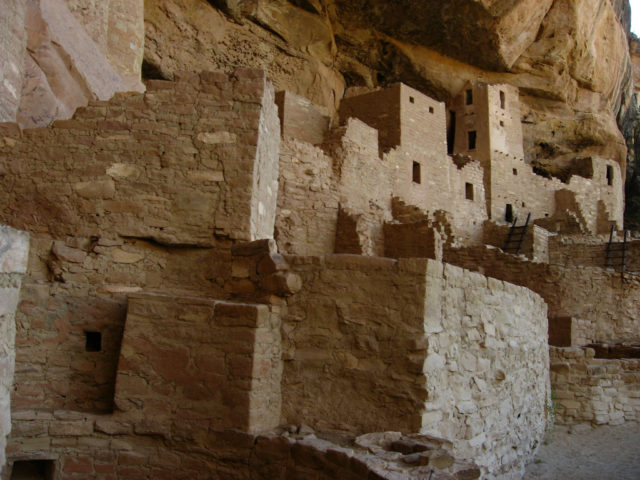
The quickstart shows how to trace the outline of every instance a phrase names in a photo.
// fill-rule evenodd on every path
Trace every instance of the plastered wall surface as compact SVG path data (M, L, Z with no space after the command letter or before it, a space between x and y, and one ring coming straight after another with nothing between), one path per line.
M27 233L15 230L9 227L0 225L0 374L0 467L5 464L5 456L6 438L11 430L11 395L14 385L15 351L15 336L16 331L15 316L16 309L19 302L22 277L26 273L29 247L29 237Z

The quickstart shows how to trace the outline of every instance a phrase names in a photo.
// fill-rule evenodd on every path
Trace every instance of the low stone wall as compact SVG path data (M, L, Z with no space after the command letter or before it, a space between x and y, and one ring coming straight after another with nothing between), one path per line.
M619 272L592 267L552 265L528 261L503 252L497 248L482 246L466 248L445 248L444 261L508 282L528 288L542 296L548 305L550 317L571 317L575 319L577 330L573 335L582 344L597 342L640 342L640 335L637 328L637 306L640 301L640 277L626 274L622 278Z
M14 414L14 431L9 449L11 464L1 472L1 480L9 480L16 462L41 462L48 465L52 480L81 480L92 478L98 480L145 480L149 478L161 480L216 480L222 478L229 480L272 480L278 478L299 478L321 480L381 480L385 479L476 480L481 478L478 466L456 460L452 455L450 442L421 435L404 436L397 432L381 432L360 437L329 435L324 439L322 434L293 426L259 435L253 435L236 431L208 431L204 425L177 425L167 437L151 433L145 423L133 422L122 416L85 414L71 411L45 411L23 410Z
M528 290L432 260L420 259L393 260L344 255L325 257L287 257L293 271L302 277L302 290L288 299L288 313L283 319L283 341L284 357L282 422L304 422L318 428L362 433L381 430L429 433L453 440L456 456L477 459L489 478L501 475L517 475L534 452L546 428L545 406L549 395L546 306L540 297Z
M15 364L15 313L19 300L22 277L26 273L29 245L29 238L27 234L5 226L0 226L0 468L5 464L5 454L6 438L11 430L11 410L10 393L13 389L14 384L13 380Z
M594 358L595 350L591 348L564 348L550 347L551 379L553 394L555 418L558 423L567 424L586 422L597 424L619 425L627 421L640 421L640 359L606 359Z

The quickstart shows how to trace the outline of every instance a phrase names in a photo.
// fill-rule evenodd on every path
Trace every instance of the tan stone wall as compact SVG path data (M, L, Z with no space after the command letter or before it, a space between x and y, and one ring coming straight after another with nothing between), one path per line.
M24 60L27 36L24 26L25 20L26 2L13 0L11 1L3 1L0 5L0 122L15 121L16 115L20 102L25 67Z
M189 245L213 245L213 235L226 235L236 239L253 240L257 236L271 236L276 198L275 183L278 155L278 122L273 103L272 87L268 86L262 72L241 69L230 77L223 74L183 75L178 82L150 81L147 94L122 94L107 102L95 102L77 112L73 120L56 122L52 128L26 130L21 133L7 125L1 134L5 139L0 151L3 156L2 169L10 174L2 177L5 199L1 215L4 222L31 230L91 237L109 231L128 237L150 238L162 244ZM260 141L260 131L271 138ZM33 181L39 185L33 195Z
M339 202L345 212L357 219L357 232L360 244L359 250L368 255L382 255L384 251L383 224L392 220L390 201L392 196L426 211L433 217L449 211L452 230L459 244L471 244L480 242L483 222L486 218L483 171L479 163L468 159L452 159L446 155L446 126L444 105L404 85L398 84L388 89L345 99L340 113L345 126L333 129L325 135L322 147L329 158L320 159L321 151L303 147L301 142L282 158L284 172L281 177L279 205L286 215L277 231L283 238L281 247L283 251L305 255L333 253L328 248L333 241L331 219L337 219L337 210L328 198L330 190L337 190ZM285 124L311 107L290 95L289 102L285 93L280 101ZM283 135L303 140L312 140L298 132L299 125L291 125L283 129ZM296 218L295 210L309 210L309 205L315 205L316 215ZM314 142L319 141L322 125L311 120ZM294 176L293 170L300 170L298 163L315 165ZM293 235L287 235L285 225L303 235L296 240ZM320 119L319 112L314 110L310 117ZM307 192L304 198L297 196L300 191ZM380 158L379 149L386 152ZM334 171L327 170L330 163ZM283 189L283 180L288 187Z
M606 264L608 236L595 237L592 242L586 239L558 236L552 238L552 242L550 245L550 262L555 264L564 265L587 266L605 268ZM625 270L629 272L640 272L640 241L628 239L626 244L625 257ZM613 240L616 244L615 248L617 255L620 247L621 237L616 235ZM620 259L616 259L617 264ZM616 270L621 270L617 266Z
M640 280L635 276L626 274L622 280L620 273L599 268L552 265L525 261L512 255L505 254L496 248L488 247L452 249L445 248L444 261L482 273L486 275L529 288L544 298L548 305L550 317L573 317L578 323L579 331L575 334L582 344L591 342L640 341L637 330L637 305L640 300Z
M231 269L231 237L249 239L253 235L272 235L275 201L279 134L272 94L261 73L244 70L232 74L176 75L177 82L151 82L147 94L120 95L109 102L96 102L78 112L73 120L60 122L50 128L20 131L13 123L2 125L2 172L2 221L33 231L28 277L25 281L18 316L17 388L12 395L17 408L45 408L100 412L112 409L115 374L126 309L126 294L142 290L228 297L235 293ZM102 333L102 352L85 352L85 331ZM261 129L270 139L262 144L258 135ZM259 178L254 187L254 167Z
M306 423L318 429L335 429L361 433L388 430L419 432L421 425L421 406L427 399L422 370L424 361L423 320L426 261L416 259L396 261L374 257L339 255L326 257L287 257L294 271L302 277L302 290L288 300L288 311L283 320L283 340L284 366L282 392L283 396L282 423Z
M344 98L341 102L339 112L340 123L344 124L348 118L356 118L362 121L379 132L379 149L380 155L400 145L402 141L401 136L401 96L402 86L398 83L388 88L357 96Z
M308 143L285 137L281 142L277 212L275 223L275 235L280 253L307 255L320 255L334 252L339 199L333 176L333 158L327 155L323 150Z
M557 423L571 423L587 422L599 425L603 424L616 425L629 421L638 421L640 417L640 359L606 359L594 358L595 351L590 348L562 348L550 347L551 367L551 380L554 393L554 409Z
M12 461L49 459L54 467L53 480L90 478L128 480L149 478L186 480L191 479L212 480L222 478L232 480L288 478L313 478L319 480L364 480L400 475L404 478L428 478L432 480L480 479L480 471L477 466L454 459L449 441L419 435L405 436L397 432L382 432L357 438L332 435L331 440L320 438L308 430L296 435L296 428L259 435L251 435L236 431L215 432L207 430L206 425L189 423L176 423L172 432L153 433L148 422L133 421L122 415L89 415L66 411L50 412L27 410L14 414L15 428L10 447ZM4 480L10 480L11 465L0 476Z
M363 432L384 429L425 432L450 438L459 456L476 459L492 475L519 471L535 449L546 428L545 406L548 394L547 322L544 301L530 291L438 262L419 259L392 260L352 256L288 257L293 270L303 278L302 290L288 299L288 312L283 321L284 372L283 377L283 422L306 422L318 428Z
M152 421L160 431L171 429L174 422L207 425L207 429L220 431L236 429L250 433L268 430L278 425L280 418L280 401L281 359L279 317L270 313L267 305L248 305L218 302L204 298L138 294L129 296L128 310L118 365L115 392L115 407L137 421Z
M424 369L428 399L424 406L421 431L452 439L457 456L473 460L498 478L522 471L544 436L547 424L546 406L549 396L546 305L542 299L530 290L446 264L430 261L427 268L427 282L424 326L426 346Z
M5 465L5 456L6 438L11 430L11 401L10 396L14 386L16 324L15 315L19 300L22 277L26 273L29 247L29 238L27 234L5 226L0 226L0 470Z

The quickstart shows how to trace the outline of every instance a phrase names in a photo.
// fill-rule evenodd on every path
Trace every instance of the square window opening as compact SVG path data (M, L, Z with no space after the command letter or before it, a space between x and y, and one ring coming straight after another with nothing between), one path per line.
M505 221L510 223L513 222L513 208L511 204L506 204L505 215Z
M91 331L85 331L85 351L90 352L100 352L102 349L102 339L101 332Z
M499 122L501 127L504 127L504 121L501 121Z
M420 163L416 162L413 162L412 169L412 179L414 183L420 184L421 182L421 167Z
M466 90L466 105L472 105L473 103L473 92L471 89L467 89L469 90Z
M474 199L474 191L473 184L469 183L465 183L465 199L473 201Z
M505 109L506 100L505 97L505 93L504 91L500 91L499 93L500 101L500 107L501 109Z
M429 113L432 114L434 113L434 109L433 107L429 107Z
M611 186L612 184L613 186L613 178L614 174L613 167L611 166L607 166L606 169L606 173L607 185Z
M516 168L513 168L513 175L517 176L518 174L518 172Z
M476 147L477 134L476 131L469 131L468 134L468 149L473 151Z
M411 104L415 103L415 98L412 96L410 96L409 99L410 103L413 103Z

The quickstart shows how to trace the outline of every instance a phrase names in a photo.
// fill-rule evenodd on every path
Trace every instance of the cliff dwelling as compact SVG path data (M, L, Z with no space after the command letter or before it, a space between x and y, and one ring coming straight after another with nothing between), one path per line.
M553 425L629 425L640 419L640 242L624 200L633 176L633 124L637 107L632 73L635 62L627 2L550 0L542 2L457 2L460 12L479 21L454 20L441 2L316 1L92 0L17 0L0 4L0 463L2 480L145 479L521 479ZM566 69L536 70L553 49L576 62ZM576 26L580 52L563 50L567 25ZM432 30L418 25L428 17Z

